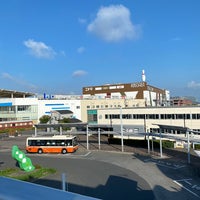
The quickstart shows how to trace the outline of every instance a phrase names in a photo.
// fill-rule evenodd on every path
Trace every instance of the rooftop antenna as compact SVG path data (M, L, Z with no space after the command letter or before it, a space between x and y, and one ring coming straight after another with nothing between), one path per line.
M146 80L145 72L146 71L142 70L142 81L145 82Z

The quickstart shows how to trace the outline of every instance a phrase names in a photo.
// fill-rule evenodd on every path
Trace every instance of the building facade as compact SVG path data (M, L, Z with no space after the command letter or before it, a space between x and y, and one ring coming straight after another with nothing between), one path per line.
M200 131L200 106L187 106L185 107L153 107L125 108L105 109L100 109L96 110L94 109L88 110L88 118L92 121L89 121L90 124L107 125L113 126L113 127L117 126L118 128L122 122L124 128L134 133L143 132L158 132L159 130L158 124L174 126L186 127L195 131Z
M71 99L64 98L60 99L38 99L38 120L41 116L46 115L51 115L51 112L57 110L71 110L73 113L73 117L78 118L76 119L81 119L81 103L80 99L77 99L73 97L71 97Z
M0 100L0 121L22 121L31 120L36 123L38 120L38 102L37 98L5 98L1 99Z
M147 82L142 81L144 82L140 82L121 84L110 84L98 86L93 86L83 87L82 91L83 97L83 98L87 98L96 97L106 99L104 98L111 99L122 99L120 98L127 99L137 99L137 100L141 99L145 100L146 106L159 106L168 105L170 102L170 95L169 91L157 88L158 87L151 86L147 84Z
M84 87L82 97L78 96L59 95L49 98L26 97L24 94L23 97L19 96L20 92L17 92L18 96L10 95L12 96L4 98L0 93L0 121L21 121L32 120L36 125L39 121L39 118L45 115L50 115L54 111L64 111L68 110L73 112L72 118L76 118L85 123L100 125L106 125L119 128L121 121L120 115L122 116L123 124L127 131L138 132L151 132L158 131L158 126L155 124L160 124L186 127L200 132L200 106L167 106L170 97L168 91L159 89L155 87L150 86L145 82L139 82L141 83L124 84L108 85L102 86Z
M93 112L92 110L107 109L117 109L120 107L128 108L133 107L131 108L138 107L145 107L145 100L143 99L132 99L114 98L110 99L94 98L82 99L81 102L81 119L83 122L87 122L92 123L92 121L91 117L94 116L89 114Z

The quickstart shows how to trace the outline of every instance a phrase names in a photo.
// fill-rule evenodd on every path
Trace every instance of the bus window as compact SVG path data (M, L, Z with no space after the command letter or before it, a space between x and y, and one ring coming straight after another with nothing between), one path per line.
M65 146L65 141L61 140L57 140L56 143L57 146Z
M66 140L66 146L72 146L72 140Z
M78 145L78 142L76 136L73 140L73 146L74 146Z
M52 140L51 142L51 146L56 146L56 141Z

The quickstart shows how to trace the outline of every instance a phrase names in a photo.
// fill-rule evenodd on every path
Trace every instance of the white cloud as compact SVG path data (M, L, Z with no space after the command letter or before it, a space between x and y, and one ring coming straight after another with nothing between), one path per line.
M190 81L192 82L189 82L187 86L189 87L187 88L190 88L195 89L200 88L200 83L196 83L195 81Z
M65 57L66 55L65 51L60 51L60 54Z
M112 6L105 7L101 7L97 13L96 17L87 27L89 32L93 33L100 38L109 42L116 42L125 39L138 39L138 38L140 34L140 26L136 25L133 25L131 21L130 16L131 15L129 9L122 5L110 5Z
M172 41L179 41L183 40L179 37L175 37L170 40Z
M74 71L73 74L74 77L78 77L83 76L87 74L87 72L83 70L76 70L78 71Z
M4 73L1 74L1 77L5 79L14 80L14 78L9 74L4 72Z
M80 24L86 24L87 20L82 18L79 18L78 20Z
M47 58L45 59L53 58L56 54L56 53L51 47L46 45L45 43L41 42L37 42L31 39L24 41L24 45L29 49L31 54L36 57L39 58Z
M78 48L77 51L79 53L83 53L85 51L85 47L82 46Z
M37 88L37 86L33 85L35 84L29 83L21 79L17 78L13 76L8 73L4 72L5 73L1 73L1 77L10 81L11 82L13 82L16 86L16 84L27 88L32 90L36 90Z

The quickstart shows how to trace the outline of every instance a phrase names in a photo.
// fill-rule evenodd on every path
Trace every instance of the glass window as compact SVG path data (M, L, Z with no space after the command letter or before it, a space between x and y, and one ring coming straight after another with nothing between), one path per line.
M76 136L73 140L73 146L74 146L78 145L78 142Z
M66 140L66 146L72 146L72 140Z
M144 114L139 114L138 117L138 119L144 119Z
M185 114L185 119L190 119L190 114Z
M137 119L137 115L133 114L133 119Z
M196 114L192 114L192 119L197 119L197 115Z

